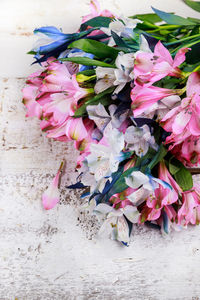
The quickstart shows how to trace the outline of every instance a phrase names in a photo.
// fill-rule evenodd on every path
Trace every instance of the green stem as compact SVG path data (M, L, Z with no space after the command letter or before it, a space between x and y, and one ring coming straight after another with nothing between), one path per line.
M195 34L197 35L190 36L179 40L174 42L164 44L167 46L175 45L175 44L184 42L185 41L195 38L199 37L200 39L200 34Z

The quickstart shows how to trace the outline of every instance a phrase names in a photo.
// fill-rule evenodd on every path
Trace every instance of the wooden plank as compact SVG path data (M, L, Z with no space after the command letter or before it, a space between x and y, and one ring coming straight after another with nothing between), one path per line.
M200 254L199 227L172 233L167 239L163 238L159 232L140 226L134 226L131 245L127 248L109 240L101 240L96 235L99 225L94 216L90 216L81 210L82 201L77 193L67 190L65 186L75 181L77 175L74 171L75 161L75 151L71 145L48 140L40 133L38 120L34 119L26 120L24 107L21 102L21 89L24 84L24 78L30 73L36 70L38 66L29 67L33 59L25 54L31 47L33 41L32 30L36 27L47 25L53 25L63 27L64 31L73 31L77 29L82 15L88 12L89 0L36 0L32 1L22 0L1 0L0 7L0 35L1 41L0 54L1 58L0 85L0 164L1 168L0 179L0 243L1 247L0 256L1 265L0 272L0 299L5 300L17 299L22 300L109 299L164 300L169 299L179 300L198 299L200 292L199 278L200 272ZM179 11L181 15L197 17L197 13L186 7L181 0L170 0L166 1L154 0L148 2L139 0L103 0L103 7L114 10L118 14L132 15L137 13L150 12L150 5L169 11ZM41 203L41 195L50 183L63 156L67 159L66 168L61 181L61 188L62 192L61 203L52 211L43 211Z

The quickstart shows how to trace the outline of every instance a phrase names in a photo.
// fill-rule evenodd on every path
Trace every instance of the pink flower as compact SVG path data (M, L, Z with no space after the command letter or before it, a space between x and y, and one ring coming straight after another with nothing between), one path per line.
M159 179L160 179L168 183L171 187L171 189L169 188L165 188L161 185L159 185L159 188L155 189L153 194L152 192L149 196L148 196L146 201L146 205L143 209L141 215L141 220L145 221L146 220L150 221L159 219L160 218L162 209L166 209L165 210L170 217L170 211L172 210L171 205L172 204L176 202L177 202L179 194L183 191L181 189L179 186L173 178L166 167L166 166L163 161L159 165L158 175ZM172 213L170 220L173 216L174 217Z
M82 23L84 23L89 20L93 18L101 16L113 18L116 17L108 10L101 10L99 2L96 0L91 0L90 3L90 7L91 11L90 14L87 15L82 17ZM87 36L92 36L102 34L104 34L104 32L100 30L94 30ZM90 28L90 26L87 27Z
M86 138L88 134L83 122L82 118L69 118L66 125L66 135L70 141L71 140L80 141Z
M92 133L93 135L95 123L91 120L87 118L85 118L83 123L85 128L87 132L87 136L83 139L81 140L77 140L75 143L75 147L78 151L83 152L88 152L89 150L90 144L95 142L93 138L92 137Z
M156 221L157 223L157 224L162 226L163 220L162 212L165 212L168 218L168 221L175 222L177 215L175 210L172 205L166 205L161 208L162 207L151 207L151 208L146 205L142 208L139 223L143 223L146 221Z
M191 136L191 135L185 138L186 139L181 138L181 143L178 143L176 138L176 142L173 144L169 146L169 149L173 155L179 159L181 161L182 161L185 166L190 167L198 166L200 163L200 138L196 136ZM172 142L172 138L171 140L168 140L168 142ZM174 138L173 141L175 140Z
M82 23L84 23L89 20L95 17L101 16L110 17L114 17L114 15L108 10L101 10L99 2L96 0L91 0L90 3L90 7L91 11L90 14L86 15L87 16L82 17Z
M169 144L169 150L179 159L187 166L192 166L197 165L200 161L200 143L199 145L200 130L200 73L194 72L189 76L186 88L187 90L187 97L182 100L181 104L170 111L166 115L161 121L161 126L167 131L172 132L171 135L166 138L166 144Z
M47 210L52 209L59 201L60 193L58 189L58 187L60 175L62 171L64 164L64 162L62 162L58 171L52 182L48 188L43 194L42 197L42 201L43 207Z
M129 187L130 188L128 188L122 192L120 193L118 193L112 196L109 201L112 203L114 208L117 209L126 207L128 205L133 205L131 201L128 198L128 196L132 194L135 190Z
M77 108L79 99L83 98L88 95L88 91L80 87L76 79L76 75L71 75L66 65L56 61L51 57L47 62L43 64L44 70L33 73L27 80L27 86L23 90L23 101L27 109L27 116L37 116L41 121L40 125L41 129L47 132L47 137L65 141L68 139L66 135L66 127L68 119L73 116Z
M41 118L42 114L42 108L40 104L36 101L35 102L36 95L37 97L38 88L37 86L33 86L29 85L30 86L27 86L22 90L23 94L23 103L27 108L26 118L27 117L32 117L36 116L39 120Z
M182 197L183 203L181 207L178 212L178 222L180 225L187 226L188 223L195 224L199 224L200 220L200 185L196 183L193 188L192 190L188 191L182 193Z
M171 139L176 140L176 136L183 135L182 141L184 140L186 135L200 136L200 116L199 118L200 112L200 74L197 72L193 72L189 77L186 88L187 90L187 97L183 99L180 106L176 107L166 114L166 116L161 120L161 124L163 128L167 131L172 131L172 136L168 137L167 143L172 143ZM180 136L179 139L180 141Z
M173 203L177 201L178 200L178 196L182 191L182 190L177 183L173 178L169 172L164 162L162 160L159 165L158 176L159 174L159 179L160 179L164 181L171 185L172 189L173 190L165 189L161 186L159 187L162 188L163 194L164 195L162 203L164 205L168 205Z
M186 48L180 49L173 60L171 56L169 51L164 47L160 41L155 45L154 53L138 51L136 54L135 64L134 68L135 84L144 85L148 86L161 79L167 76L171 76L180 77L182 76L182 71L177 67L185 61L185 53L190 49Z
M155 103L160 100L166 97L177 94L176 90L161 88L153 86L148 87L136 86L132 89L131 94L132 104L131 106L133 111L134 117L136 117L140 115L147 110Z

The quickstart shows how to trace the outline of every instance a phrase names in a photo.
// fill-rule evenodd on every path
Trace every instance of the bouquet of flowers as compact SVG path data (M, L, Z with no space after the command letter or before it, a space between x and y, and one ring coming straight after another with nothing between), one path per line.
M199 60L200 40L200 19L185 18L153 8L153 13L136 15L129 17L117 16L107 10L101 10L97 1L91 0L91 13L83 17L81 26L76 33L66 34L54 27L42 27L33 31L40 37L29 54L33 54L36 62L40 64L40 70L30 75L23 90L23 102L27 109L27 117L36 116L40 121L40 127L47 137L63 142L74 141L74 146L80 153L77 162L78 177L76 182L67 188L83 189L81 198L86 198L85 207L99 218L102 223L99 234L108 235L128 246L133 223L152 225L167 234L173 229L178 230L190 224L200 224L200 183L194 183L190 170L200 163L200 64ZM53 181L42 197L42 202L45 209L52 209L59 201L58 185L63 165L63 161ZM200 12L200 2L185 0L185 4Z

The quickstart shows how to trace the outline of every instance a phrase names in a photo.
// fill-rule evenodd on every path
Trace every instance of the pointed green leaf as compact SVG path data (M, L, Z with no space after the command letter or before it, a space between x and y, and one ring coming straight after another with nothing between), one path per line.
M96 74L95 70L93 69L88 69L90 70L86 70L78 72L76 75L78 75L82 74L87 76L91 76Z
M191 173L184 167L182 167L174 176L176 180L179 185L183 190L184 191L190 190L193 186L193 181Z
M169 162L169 169L170 173L174 176L176 181L178 184L183 190L184 191L190 190L193 186L193 181L192 176L189 170L177 159L173 157Z
M36 52L32 50L26 53L30 55L35 55L36 53Z
M115 183L111 189L110 190L107 196L109 200L111 196L117 193L121 193L122 192L128 188L128 186L125 181L125 178L129 176L134 171L139 170L135 167L133 167L125 171Z
M173 157L169 160L169 170L172 175L174 175L179 171L180 171L181 166L180 165L178 160Z
M176 25L180 25L187 26L196 25L196 23L194 22L179 16L174 15L170 13L167 13L152 7L153 11L163 20L167 23L170 24Z
M167 150L163 145L162 143L161 146L160 146L158 151L152 160L149 164L148 167L151 169L155 166L165 157L167 153Z
M69 61L79 64L87 66L99 66L104 67L115 68L115 66L110 64L108 64L104 62L93 59L86 57L72 57L68 58L62 58L58 60L63 61Z
M142 20L140 21L146 21L151 23L154 24L158 22L161 22L162 20L157 14L153 13L148 13L144 14L138 14L130 17L130 18Z
M107 27L105 28L109 27L109 25L112 20L113 19L109 17L97 16L99 17L95 17L89 20L82 24L80 28L81 30L81 31L86 29L88 26L93 27Z
M117 56L119 52L120 51L112 47L110 47L104 44L104 43L89 39L81 39L71 43L68 48L77 48L82 50L85 52L93 54L97 57L101 59L109 58L116 59Z
M200 1L187 0L183 0L185 3L186 4L194 10L200 12Z

